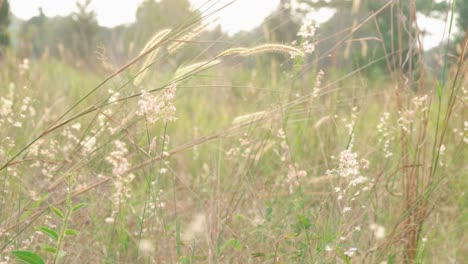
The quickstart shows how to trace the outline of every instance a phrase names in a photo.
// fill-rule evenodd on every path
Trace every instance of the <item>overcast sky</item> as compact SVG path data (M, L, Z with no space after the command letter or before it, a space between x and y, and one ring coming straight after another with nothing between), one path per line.
M237 1L217 14L220 23L224 31L230 33L234 33L241 30L250 30L261 24L264 18L272 12L279 5L279 0L237 0ZM135 19L136 9L143 0L92 0L91 8L95 10L99 24L103 26L112 27L121 24L132 23ZM76 10L76 0L10 0L11 11L14 15L23 19L28 19L38 14L38 8L42 7L46 16L67 15ZM430 48L438 44L441 39L445 24L443 21L422 17L418 19L420 27L430 33L424 40L425 48ZM333 13L329 10L323 10L313 15L316 21L321 23L330 18ZM210 9L212 11L232 1L233 0L208 0L211 4L206 4L203 10L215 3L215 6ZM207 0L190 0L196 9L208 1Z
M271 13L279 4L279 0L238 0L223 11L219 12L220 22L224 30L230 32L242 30L249 30L259 25L267 15ZM138 6L143 0L93 0L90 7L96 11L98 21L100 25L110 27L121 24L130 23L135 20L135 14ZM38 14L38 8L42 7L46 16L67 15L76 9L75 0L10 0L11 10L17 16L23 19L27 19ZM230 2L229 0L212 0L204 6L204 10L216 3L210 10L214 10ZM195 9L207 2L206 0L191 0Z

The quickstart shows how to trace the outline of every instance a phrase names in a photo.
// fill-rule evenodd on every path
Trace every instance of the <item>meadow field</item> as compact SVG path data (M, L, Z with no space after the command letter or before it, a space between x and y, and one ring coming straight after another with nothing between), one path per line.
M62 57L46 56L29 58L8 50L0 60L0 263L445 263L464 263L468 257L468 167L465 159L468 141L466 40L453 49L447 41L434 53L439 59L433 65L422 59L423 48L410 47L418 60L397 47L387 47L382 55L345 71L323 62L335 51L344 50L355 32L374 22L380 11L390 7L387 3L379 11L366 16L342 34L327 51L314 49L335 32L316 34L314 24L304 23L294 35L298 41L292 44L260 38L252 43L229 43L218 50L186 55L183 61L173 59L201 41L204 18L194 21L189 19L166 30L156 30L133 55L117 66L102 51L94 64L75 64ZM395 40L401 32L418 40L418 30L397 32L395 28ZM338 56L342 64L352 60ZM385 70L375 70L378 63ZM373 36L382 36L378 29Z

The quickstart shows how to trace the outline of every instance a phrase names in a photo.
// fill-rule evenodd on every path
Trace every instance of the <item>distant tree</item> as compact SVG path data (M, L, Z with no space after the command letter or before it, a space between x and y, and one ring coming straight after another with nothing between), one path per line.
M415 0L416 10L411 10L410 5L410 1L397 1L381 12L376 18L377 26L382 35L382 42L376 41L373 38L380 38L375 23L371 22L360 27L353 35L351 39L357 41L349 41L345 44L345 48L333 51L334 56L342 56L346 59L345 63L337 64L337 58L333 59L336 67L345 67L352 68L359 67L369 62L381 59L387 54L393 54L391 66L392 71L405 67L409 67L407 61L403 60L408 57L408 52L411 52L412 64L414 66L416 61L420 59L418 53L416 52L418 44L415 37L415 28L411 25L411 21L415 16L414 11L427 15L432 15L446 9L445 3L436 3L432 0ZM326 7L333 8L337 11L332 18L321 26L322 31L331 32L341 32L346 29L350 29L358 24L362 19L375 12L388 2L387 0L355 0L351 1L347 0L297 0L302 4L300 12L305 13L311 8L318 9ZM373 75L380 75L377 71L386 71L388 67L386 60L381 60L370 67L368 72ZM323 43L322 47L326 49L332 47L338 40L343 38L347 33L335 35L335 39L331 39Z
M455 9L458 15L457 18L457 25L459 29L459 34L457 37L456 43L461 49L461 46L466 44L468 41L468 0L460 0L462 1L457 1L457 5L456 9Z
M297 32L299 27L298 19L293 16L292 11L291 4L291 0L281 0L277 10L265 19L264 25L265 29L265 37L268 41L285 43L289 44L296 39Z
M136 41L137 47L142 46L152 35L161 30L167 28L172 28L172 29L183 26L187 26L199 20L201 16L198 12L191 10L191 5L189 0L162 0L158 1L154 0L144 0L137 9L136 16L136 22L132 27L130 38Z
M76 5L79 11L73 13L71 17L72 19L72 26L75 40L73 44L74 44L74 50L75 56L84 60L88 62L91 59L96 41L96 36L99 30L99 26L97 20L95 11L89 9L90 3L91 5L91 0L86 0L82 2L77 1Z
M458 6L457 6L456 10L458 14L458 25L461 30L464 30L464 34L467 34L468 26L468 1L464 0L460 0L462 1L457 1Z
M0 0L0 56L1 58L3 48L9 46L10 42L10 36L8 30L9 25L10 21L9 16L10 15L9 10L9 5L8 0Z
M24 23L21 28L20 33L20 39L21 37L20 46L20 55L24 56L33 57L37 57L42 56L46 48L47 41L48 37L47 27L46 25L47 19L42 10L42 8L39 8L39 15L33 17Z
M291 0L281 0L277 10L267 17L264 21L263 25L265 41L271 43L278 43L289 44L297 39L297 33L300 26L297 18L292 13L292 9ZM267 54L269 55L259 56L258 60L264 67L260 67L269 70L268 78L274 86L278 80L281 71L280 64L290 57L283 54Z

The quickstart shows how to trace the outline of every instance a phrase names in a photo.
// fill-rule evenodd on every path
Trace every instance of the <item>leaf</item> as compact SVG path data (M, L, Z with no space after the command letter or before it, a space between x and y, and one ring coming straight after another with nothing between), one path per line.
M58 241L58 233L54 230L44 226L39 226L41 227L37 227L38 231L39 231L45 234L51 238L55 241Z
M238 251L239 251L243 248L242 247L239 241L237 240L233 240L233 247Z
M436 85L436 87L437 95L440 102L442 95L442 86L437 80Z
M251 256L254 258L258 258L267 256L264 254L266 253L258 252L254 252L256 253L252 253Z
M51 205L50 208L59 218L63 219L64 217L64 215L61 210Z
M180 257L179 260L180 263L183 264L189 264L190 262L189 258L185 257Z
M176 251L178 256L180 256L181 252L181 246L180 229L180 223L178 222L176 222Z
M241 214L237 214L235 217L235 220L238 221L244 221L245 220L245 216Z
M75 212L84 207L88 205L85 203L81 203L76 205L72 208L72 212Z
M272 217L273 209L271 206L267 208L266 218L268 222L270 222Z
M44 251L55 254L57 252L57 248L50 246L46 246L45 248L44 246Z
M20 218L20 221L23 221L31 215L34 211L35 208L36 210L49 195L47 192L46 194L42 196L29 207L28 210L23 213Z
M18 250L19 251L14 251L10 252L16 257L17 262L21 263L32 264L43 264L45 263L43 259L38 255L33 252L28 251L24 251Z
M20 220L20 221L24 221L26 219L33 213L33 210L27 210L21 215Z
M75 236L79 234L79 231L77 230L71 229L67 229L65 232L66 235L73 235Z
M309 218L303 215L297 215L297 218L298 222L303 229L306 230L310 228L311 226L311 222Z
M231 239L227 241L221 248L221 252L225 251L224 250L230 246L234 247L234 249L238 250L236 251L240 251L242 247L239 241L235 239Z

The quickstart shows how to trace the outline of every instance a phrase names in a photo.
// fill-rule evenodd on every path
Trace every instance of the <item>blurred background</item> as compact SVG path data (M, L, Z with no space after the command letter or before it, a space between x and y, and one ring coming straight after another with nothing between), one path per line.
M291 44L296 38L296 34L304 19L312 20L318 28L317 37L316 54L329 56L321 61L319 67L327 67L346 72L380 58L384 53L384 47L388 48L397 43L391 43L391 31L392 23L409 18L394 13L388 8L371 23L359 28L350 41L342 48L330 51L326 50L347 34L349 30L383 5L387 1L381 0L374 1L366 0L353 1L347 0L267 0L254 1L240 0L236 1L176 0L151 0L137 1L125 0L113 2L103 0L63 1L47 1L1 0L0 23L0 49L2 54L9 52L23 58L37 59L51 58L62 61L77 67L88 67L99 68L99 53L105 53L111 65L120 65L137 54L152 35L163 29L177 26L184 22L202 20L210 24L207 31L203 32L198 39L203 41L190 45L190 49L184 51L173 63L177 63L202 51L208 53L217 51L230 46L268 42ZM447 1L417 0L417 23L423 37L424 55L429 64L435 63L434 56L439 46L446 38L448 25L447 20L450 15ZM468 0L456 1L456 26L454 30L456 37L451 44L454 53L464 39L468 28ZM378 71L387 68L383 60L367 70L374 75L379 75ZM280 71L275 62L268 70ZM377 25L383 35L381 41L376 30ZM205 17L214 12L214 16Z
M460 263L468 258L468 224L467 168L468 142L466 58L468 35L468 0L449 1L427 0L217 0L0 0L0 185L3 189L0 201L0 263L34 253L49 263L109 263ZM50 205L72 212L72 203L88 204L70 219L63 219ZM57 239L68 224L76 229L73 236Z

